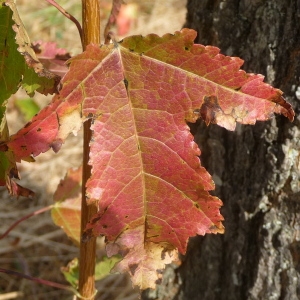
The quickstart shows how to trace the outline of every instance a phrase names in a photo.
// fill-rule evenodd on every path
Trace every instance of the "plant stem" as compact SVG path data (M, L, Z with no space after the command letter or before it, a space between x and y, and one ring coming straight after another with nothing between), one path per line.
M83 164L82 187L81 225L80 257L79 258L79 294L84 298L93 300L95 293L95 273L96 251L96 238L92 238L88 241L84 242L82 236L87 224L91 218L97 211L97 203L93 203L87 206L86 195L86 183L91 174L91 166L88 164L89 160L90 147L89 146L92 134L91 128L91 120L87 120L83 125L84 134L83 151ZM100 44L100 19L99 0L82 0L83 43L83 50L85 50L86 46L91 43Z
M92 43L96 44L100 44L100 7L99 9L100 1L98 0L82 0L82 6L83 38L83 45L84 51L88 44Z

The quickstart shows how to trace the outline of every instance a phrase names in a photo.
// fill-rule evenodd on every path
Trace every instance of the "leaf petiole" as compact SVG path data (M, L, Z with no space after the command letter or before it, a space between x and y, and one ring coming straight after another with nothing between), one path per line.
M65 16L73 22L76 26L78 30L80 36L81 42L82 46L83 44L83 33L82 28L79 22L74 16L69 13L64 9L57 3L53 0L46 0L47 2L56 8Z

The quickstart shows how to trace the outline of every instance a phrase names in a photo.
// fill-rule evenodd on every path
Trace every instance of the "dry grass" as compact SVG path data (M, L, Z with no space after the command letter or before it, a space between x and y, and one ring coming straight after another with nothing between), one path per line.
M61 230L53 224L49 213L45 213L27 220L12 231L7 238L0 240L0 267L14 270L28 275L62 283L66 283L60 272L60 267L65 265L72 259L78 255L78 250L68 239ZM4 189L0 190L0 234L4 232L12 223L27 214L46 206L52 204L52 196L60 179L64 177L67 169L79 166L81 162L82 148L81 133L76 137L70 136L58 154L49 151L36 159L36 163L22 163L19 168L22 177L21 184L35 191L37 196L33 199L22 198L18 199L11 198ZM32 40L54 40L58 42L59 46L67 49L73 54L80 53L80 41L74 25L44 1L32 0L18 0L17 4L22 18ZM154 32L160 35L180 29L185 19L185 8L186 0L176 0L154 1L126 1L139 3L139 15L129 34L146 34ZM0 299L30 299L35 300L72 299L72 295L68 292L37 284L28 280L16 278L0 272ZM112 275L97 283L98 293L97 299L110 300L115 299L123 300L138 299L138 292L133 290L129 278L125 275ZM14 107L12 98L9 103L8 118L11 132L14 132L24 124L22 117ZM80 1L71 1L63 0L58 2L68 11L80 20ZM49 102L50 97L36 96L37 101L43 106ZM103 19L107 16L109 9L106 7L103 13ZM110 5L110 0L102 1L103 5ZM99 255L103 254L103 250L99 246ZM21 93L13 97L23 97Z

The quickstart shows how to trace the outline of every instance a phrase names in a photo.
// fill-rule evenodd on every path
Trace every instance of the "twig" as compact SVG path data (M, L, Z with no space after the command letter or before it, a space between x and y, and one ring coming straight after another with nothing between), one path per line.
M65 10L57 3L53 0L46 0L47 2L56 8L65 16L73 22L76 26L78 30L80 36L82 47L83 45L83 33L82 28L80 24L77 19Z
M112 9L105 28L104 33L105 44L109 44L109 43L111 39L111 31L110 33L111 26L112 26L116 23L117 17L120 11L121 7L121 5L125 2L122 0L113 0Z
M51 206L48 206L33 212L23 217L14 223L1 235L0 236L0 240L7 236L11 230L15 228L18 224L25 220L26 220L31 217L39 214L49 210L54 207L52 206L54 205L49 205Z
M76 293L76 291L73 287L50 281L34 277L27 275L14 271L6 269L0 268L0 272L16 276L20 278L24 278L35 282L41 284L47 285L53 287L65 290L70 291L73 293Z

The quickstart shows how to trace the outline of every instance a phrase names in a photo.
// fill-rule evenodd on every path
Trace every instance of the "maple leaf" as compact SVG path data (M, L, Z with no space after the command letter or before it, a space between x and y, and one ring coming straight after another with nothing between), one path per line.
M211 196L208 191L215 188L211 177L201 165L199 160L200 150L194 142L186 122L194 122L201 116L207 123L216 123L233 131L236 123L253 124L258 120L266 120L276 113L282 114L292 120L294 116L293 108L282 98L282 92L263 82L262 75L248 74L239 69L243 60L220 55L219 48L192 44L197 32L187 29L173 35L169 34L159 37L155 35L129 37L118 43L103 46L89 45L86 51L70 60L70 70L63 79L64 85L59 95L29 123L6 143L18 160L47 151L50 147L57 152L70 132L78 132L82 122L89 118L93 119L93 135L90 146L90 162L93 174L86 184L88 201L99 201L99 211L87 227L86 235L105 235L109 254L121 254L125 258L115 266L116 270L127 270L132 276L133 282L142 288L153 287L155 282L160 279L159 271L168 263L176 258L176 249L185 254L188 237L210 233L222 233L224 229L221 223L223 219L219 211L222 202L216 197Z

